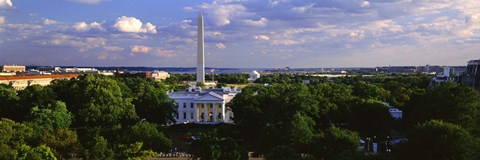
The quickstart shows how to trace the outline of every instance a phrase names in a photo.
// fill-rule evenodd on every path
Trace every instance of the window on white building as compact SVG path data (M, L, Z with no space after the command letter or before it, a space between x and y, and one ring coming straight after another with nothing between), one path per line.
M190 119L193 120L194 118L194 113L192 111L190 114Z
M183 119L186 119L186 112L183 112Z
M183 103L183 108L186 108L186 103Z

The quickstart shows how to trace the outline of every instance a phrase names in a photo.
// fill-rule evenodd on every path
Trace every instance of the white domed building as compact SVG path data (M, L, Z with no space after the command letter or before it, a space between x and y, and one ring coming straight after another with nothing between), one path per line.
M248 81L252 82L255 81L260 78L260 74L255 70L254 70L250 72L249 75Z

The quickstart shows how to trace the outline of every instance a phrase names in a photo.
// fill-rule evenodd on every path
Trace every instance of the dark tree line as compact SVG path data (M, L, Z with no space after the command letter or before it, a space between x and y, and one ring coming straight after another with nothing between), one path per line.
M480 129L480 96L479 92L468 87L450 82L438 85L434 88L427 88L430 77L421 75L381 75L373 77L350 76L307 84L301 83L295 75L280 75L276 80L274 76L269 86L261 85L251 85L243 89L242 93L238 94L229 105L233 110L235 123L240 133L235 137L245 141L250 150L264 155L268 159L280 159L287 157L286 159L442 159L479 159L477 152L480 146L478 127ZM398 145L391 146L394 154L380 154L374 157L362 155L358 148L360 137L371 137L376 142L387 142L393 134L402 135L408 140ZM394 120L389 113L388 108L383 102L387 102L405 111L403 120ZM265 76L262 83L269 78ZM447 139L441 137L452 137Z
M427 88L431 77L422 75L376 75L372 77L357 75L329 79L302 75L274 74L261 77L257 82L262 84L251 84L242 90L228 105L233 111L235 124L214 126L217 132L204 134L200 139L192 142L190 151L196 158L207 159L245 159L248 150L262 155L267 159L465 159L479 159L480 141L480 93L466 86L450 82L437 85L433 88ZM0 84L0 159L69 159L73 158L94 159L144 159L152 156L157 152L168 150L173 146L172 142L165 134L165 125L174 122L175 108L174 101L166 96L166 91L176 87L177 83L184 79L193 79L194 75L186 74L172 77L165 82L169 87L149 79L131 78L116 78L97 75L88 75L69 80L57 80L45 87L34 85L18 92L9 86ZM372 137L374 142L388 142L393 135L402 135L406 140L399 144L391 146L392 154L365 155L357 148L361 138ZM403 120L395 120L391 117L385 102L403 110ZM234 79L244 79L246 75L233 75L224 76ZM309 84L303 83L305 79L311 80Z
M174 101L166 95L167 88L163 84L149 79L131 78L119 79L98 75L85 75L76 79L66 80L56 80L50 85L45 87L36 85L30 86L23 90L17 92L10 86L0 85L0 115L1 119L0 124L0 159L69 159L73 158L96 159L118 159L137 158L141 159L153 156L156 152L168 150L172 147L172 142L164 133L164 128L160 126L174 122L175 107Z

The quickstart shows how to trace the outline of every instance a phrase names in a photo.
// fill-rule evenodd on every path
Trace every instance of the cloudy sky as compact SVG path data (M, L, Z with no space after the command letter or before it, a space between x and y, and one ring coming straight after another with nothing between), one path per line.
M465 65L468 60L480 58L480 0L212 0L0 0L0 64L102 66L147 66L170 67L195 67L197 14L201 11L205 17L206 66L215 67L363 67L394 65Z

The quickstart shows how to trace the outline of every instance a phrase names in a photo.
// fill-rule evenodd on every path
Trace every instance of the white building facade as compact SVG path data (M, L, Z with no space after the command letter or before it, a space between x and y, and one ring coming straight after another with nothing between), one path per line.
M250 72L249 75L248 81L249 81L253 82L260 78L260 74L255 70L254 70Z
M232 100L235 95L240 92L235 89L232 90L228 87L220 89L202 89L198 87L196 88L190 88L186 90L180 91L170 92L168 93L169 97L175 100L177 105L177 110L176 123L179 124L191 123L204 124L233 123L232 119L233 117L233 112L228 108L226 106L227 103Z
M386 102L383 102L383 104L389 108L389 111L391 115L394 119L402 119L403 117L403 111L393 106Z

